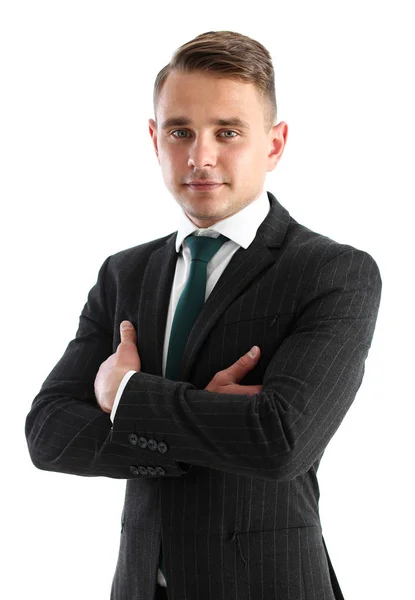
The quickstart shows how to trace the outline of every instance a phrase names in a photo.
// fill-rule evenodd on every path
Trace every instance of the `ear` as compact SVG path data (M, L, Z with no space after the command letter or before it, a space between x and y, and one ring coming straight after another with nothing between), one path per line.
M286 122L282 121L279 124L272 127L269 134L269 145L270 147L268 157L268 171L274 170L280 159L282 155L287 141L288 133L288 126Z
M157 125L154 119L149 119L148 126L149 124L149 132L152 139L156 155L159 162L160 163L158 148L157 139Z

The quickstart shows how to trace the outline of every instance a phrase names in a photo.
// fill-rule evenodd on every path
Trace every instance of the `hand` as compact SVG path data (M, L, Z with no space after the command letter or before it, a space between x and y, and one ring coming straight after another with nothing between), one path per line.
M249 352L241 357L231 366L224 370L217 372L206 388L205 390L218 393L235 394L244 394L251 395L258 394L262 389L262 385L252 385L248 386L240 385L234 383L239 381L251 370L256 366L260 357L260 347L254 346ZM249 353L256 348L256 354L253 358Z
M141 367L141 363L137 348L137 336L133 325L128 321L123 321L120 325L121 341L117 348L116 352L106 359L100 366L94 382L94 389L96 398L99 405L104 412L111 413L117 390L125 374L130 370L140 371Z

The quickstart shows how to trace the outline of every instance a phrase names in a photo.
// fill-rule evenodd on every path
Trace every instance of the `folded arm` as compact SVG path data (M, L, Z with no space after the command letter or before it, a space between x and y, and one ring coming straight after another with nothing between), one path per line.
M376 263L367 253L351 249L331 260L320 270L319 277L311 282L301 297L293 330L278 349L266 369L261 392L253 396L216 393L196 389L191 383L170 381L158 376L139 372L132 375L125 387L114 420L112 440L128 447L128 435L135 431L138 435L147 428L158 432L167 445L169 456L182 463L205 466L233 473L279 480L289 480L307 471L322 454L348 410L360 386L364 372L364 365L372 340L381 295L381 279Z
M171 381L159 376L138 372L131 376L123 392L112 424L109 414L100 410L94 394L94 380L100 366L113 352L114 317L105 297L105 275L110 258L104 262L81 315L78 331L58 363L46 379L26 419L26 435L32 460L38 468L81 475L127 478L144 476L137 470L130 470L135 464L163 466L164 476L179 476L195 464L235 473L282 480L290 479L307 470L323 452L351 404L362 381L365 360L372 340L381 293L381 280L376 263L367 253L351 249L326 263L301 295L293 328L276 352L267 366L260 393L255 395L226 394L196 389L191 383ZM154 444L142 446L137 441L146 437L146 431L156 431L160 452Z

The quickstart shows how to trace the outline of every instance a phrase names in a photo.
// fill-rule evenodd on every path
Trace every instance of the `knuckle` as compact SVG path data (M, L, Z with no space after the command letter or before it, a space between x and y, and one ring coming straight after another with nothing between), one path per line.
M220 382L223 378L224 371L218 371L214 376L212 380L213 381L216 383L220 383Z

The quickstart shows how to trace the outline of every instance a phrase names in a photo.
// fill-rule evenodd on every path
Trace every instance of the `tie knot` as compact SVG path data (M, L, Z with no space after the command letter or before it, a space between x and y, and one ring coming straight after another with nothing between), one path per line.
M229 238L221 234L216 238L205 236L199 236L189 235L186 239L190 249L192 261L197 260L208 263L213 256L219 249Z

